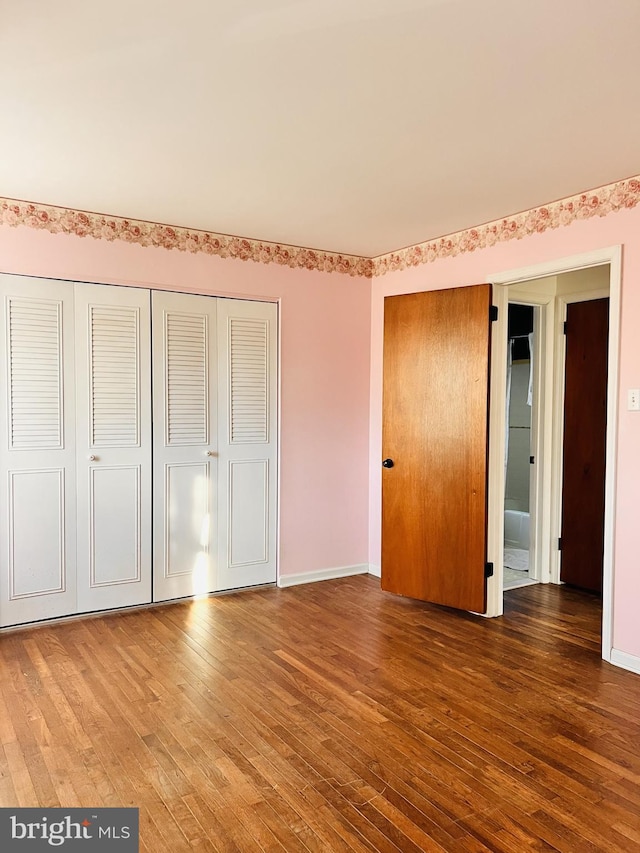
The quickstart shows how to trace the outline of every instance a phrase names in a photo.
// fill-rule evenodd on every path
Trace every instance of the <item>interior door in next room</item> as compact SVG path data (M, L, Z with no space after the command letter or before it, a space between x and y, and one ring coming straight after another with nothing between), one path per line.
M486 546L489 358L491 285L475 286L389 297L385 299L384 320L382 546L382 588L388 591L457 608L484 613L486 606Z
M602 591L604 536L606 429L609 298L571 303L567 306L565 380L561 541L561 581L598 593Z

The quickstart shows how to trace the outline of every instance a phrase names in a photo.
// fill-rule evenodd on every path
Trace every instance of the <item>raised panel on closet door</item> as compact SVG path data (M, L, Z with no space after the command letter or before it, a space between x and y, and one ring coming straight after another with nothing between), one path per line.
M75 284L76 340L78 552L78 611L85 612L151 602L151 443L150 300L149 291L135 288L84 284Z
M276 582L277 400L277 306L272 303L227 299L218 299L219 404L219 517L218 590Z
M154 292L152 296L153 338L154 456L154 600L159 601L211 592L217 589L215 541L218 463L217 454L217 399L216 298L165 292Z
M73 376L73 292L68 283L0 274L0 297L2 301L2 319L0 331L0 370L2 394L0 427L0 627L72 614L76 610L75 497L75 440Z

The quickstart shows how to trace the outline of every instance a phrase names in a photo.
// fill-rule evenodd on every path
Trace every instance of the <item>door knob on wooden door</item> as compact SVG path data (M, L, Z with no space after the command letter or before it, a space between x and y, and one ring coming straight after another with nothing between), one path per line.
M391 458L387 458L382 461L382 466L386 468L390 468L394 467L394 462Z

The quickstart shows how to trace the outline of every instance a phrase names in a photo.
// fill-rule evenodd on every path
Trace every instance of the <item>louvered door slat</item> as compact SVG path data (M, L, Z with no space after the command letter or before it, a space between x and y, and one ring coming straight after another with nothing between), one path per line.
M166 445L206 444L208 440L208 381L207 317L203 315L184 315L171 312L165 312L166 386Z
M8 313L8 347L10 430L9 441L10 449L57 448L62 447L62 390L61 337L62 305L59 301L34 300L9 297L7 301Z
M264 320L232 318L229 321L229 349L230 439L231 443L263 443L268 441L268 408L269 404L268 369L268 326Z
M111 446L133 447L139 445L139 397L138 380L139 364L138 341L139 318L137 309L128 307L113 309L95 305L90 307L90 374L91 380L90 397L90 434L92 447Z

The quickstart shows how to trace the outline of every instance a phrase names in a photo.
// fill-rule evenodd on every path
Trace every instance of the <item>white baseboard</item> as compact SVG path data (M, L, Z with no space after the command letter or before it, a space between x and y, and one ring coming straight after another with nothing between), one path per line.
M358 564L356 565L332 568L297 574L284 575L279 578L277 585L282 588L321 581L340 578L369 573L369 564Z
M381 566L379 565L369 563L368 568L368 573L376 577L381 578Z
M610 662L614 665L625 669L635 673L640 674L640 657L618 650L614 648L611 652Z

